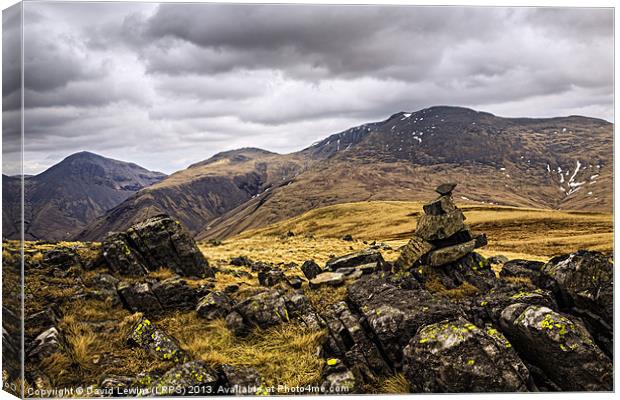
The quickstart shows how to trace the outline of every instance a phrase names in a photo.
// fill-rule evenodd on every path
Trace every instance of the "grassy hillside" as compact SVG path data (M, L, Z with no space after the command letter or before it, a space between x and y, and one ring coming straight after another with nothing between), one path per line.
M407 241L414 232L417 218L422 211L422 202L372 201L342 204L315 209L304 214L263 228L247 231L226 241L220 246L204 249L208 256L225 258L234 252L258 259L268 259L274 262L299 262L311 258L322 261L332 254L341 254L353 249L366 247L363 241L385 242L395 250ZM547 259L556 254L571 252L580 249L611 251L613 247L613 214L517 208L474 204L466 201L456 201L467 217L467 222L474 230L486 233L490 244L480 251L485 256L501 254L511 258ZM350 243L339 239L349 233L357 240ZM387 250L387 259L397 256L397 252ZM295 233L293 237L282 237L289 231Z

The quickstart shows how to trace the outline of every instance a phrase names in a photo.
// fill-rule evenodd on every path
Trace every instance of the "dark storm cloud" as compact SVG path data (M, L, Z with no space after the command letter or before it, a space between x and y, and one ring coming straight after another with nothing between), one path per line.
M606 9L411 7L110 3L26 3L25 28L26 49L25 88L28 172L39 171L74 151L88 150L139 163L149 168L171 172L223 150L252 145L282 152L298 150L327 135L358 124L381 119L399 111L411 111L437 104L463 105L509 116L548 116L581 114L611 119L613 96L613 11ZM15 84L3 87L5 107L10 110L18 107Z
M489 18L489 12L482 13L474 9L445 9L439 12L436 8L396 7L308 6L267 5L263 7L214 5L188 5L162 5L151 19L145 22L143 34L147 41L160 40L158 45L147 48L145 55L150 71L177 74L188 72L219 73L233 70L275 68L297 77L319 78L340 76L351 78L371 73L375 76L419 80L427 74L427 67L439 62L445 45L451 46L456 37L466 40L473 37L483 41L503 26L504 18ZM190 50L180 59L176 58L179 49ZM497 11L496 14L509 18L510 11Z

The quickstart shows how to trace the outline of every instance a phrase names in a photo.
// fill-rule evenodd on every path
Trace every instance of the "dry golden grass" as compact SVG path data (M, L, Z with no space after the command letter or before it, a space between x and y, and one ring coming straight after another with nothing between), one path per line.
M403 373L399 373L392 376L384 377L379 378L376 383L369 388L369 393L382 394L402 394L411 392L410 385Z
M53 387L62 387L68 383L70 384L72 377L73 379L72 368L73 362L69 356L66 353L56 352L45 358L41 361L40 366L41 370L48 376Z
M148 276L154 278L154 279L163 280L170 278L176 275L174 271L169 268L164 268L157 269L159 270L149 272Z
M415 230L416 220L422 211L420 202L390 201L370 201L329 206L313 210L301 215L266 227L245 232L224 242L222 246L214 247L203 246L205 254L224 259L231 254L231 249L236 248L254 259L265 258L279 262L300 261L313 256L322 262L329 253L342 254L349 252L351 245L355 250L366 247L360 240L385 242L395 249L404 244ZM525 258L544 261L557 254L572 252L581 249L608 251L613 250L613 221L612 214L518 208L513 207L460 204L457 199L457 205L461 205L471 228L487 234L489 245L479 251L486 256L502 254L510 258ZM357 240L351 243L339 240L345 234L352 234ZM296 233L295 237L283 239L278 236L290 230ZM385 256L389 261L397 256L397 252L386 252Z
M90 370L95 366L93 361L99 356L104 344L99 339L88 324L78 321L73 314L69 316L65 316L59 325L60 330L64 333L69 346L68 350L71 355L73 360L78 364L79 368L86 370Z
M255 367L261 375L266 386L285 384L290 386L316 384L320 379L320 375L324 361L316 355L318 346L324 334L323 332L312 331L298 323L283 324L266 330L254 329L249 336L242 338L237 337L228 329L222 319L207 322L197 316L195 312L183 312L165 318L157 322L165 331L178 339L182 347L195 357L216 366L226 363L231 365Z
M277 264L294 262L300 265L309 258L320 264L324 264L331 256L343 254L368 247L360 241L349 242L334 238L315 238L298 235L291 237L282 237L273 234L263 235L258 234L223 241L221 245L213 246L205 242L199 244L200 250L211 260L219 260L227 262L231 258L239 256L248 256L251 260Z
M306 295L313 308L319 312L321 312L331 305L345 300L347 294L347 290L346 286L334 287L328 286L324 286L313 290L306 291Z
M522 285L532 289L536 288L532 281L529 277L505 277L507 278L503 278L508 282L519 285Z
M432 293L442 296L450 298L457 299L473 296L478 293L478 289L470 283L466 282L455 288L451 289L446 288L438 279L434 278L427 281L424 285L425 289Z

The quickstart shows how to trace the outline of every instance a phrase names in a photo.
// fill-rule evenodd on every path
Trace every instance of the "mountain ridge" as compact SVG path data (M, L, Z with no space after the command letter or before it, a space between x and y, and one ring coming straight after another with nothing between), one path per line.
M542 118L507 118L462 107L435 106L412 112L398 112L383 120L360 125L331 135L297 152L282 154L256 148L244 148L220 152L205 160L195 163L132 195L91 222L76 237L82 240L100 240L107 232L122 230L141 219L160 213L170 214L200 239L223 238L288 218L318 207L346 202L373 200L419 200L433 195L426 189L447 180L455 180L472 201L522 207L608 211L612 205L610 186L612 182L613 124L600 119L577 116Z
M38 174L24 179L24 234L26 239L64 240L72 238L90 222L107 210L115 206L137 191L165 178L165 174L148 170L136 164L112 159L87 151L81 151L68 156L58 163ZM3 237L16 238L19 233L20 212L14 210L19 210L20 184L14 180L9 179L3 175Z

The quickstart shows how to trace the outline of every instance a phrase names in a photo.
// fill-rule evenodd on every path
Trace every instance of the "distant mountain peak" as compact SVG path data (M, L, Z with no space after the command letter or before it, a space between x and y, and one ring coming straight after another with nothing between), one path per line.
M164 179L166 175L159 172L150 171L136 164L112 159L87 151L81 151L71 155L39 174L25 180L26 205L24 211L26 216L25 235L27 239L38 239L59 240L68 238L80 231L83 227L107 210L112 208L140 190ZM15 207L19 205L19 185L12 184L21 180L3 177L3 200ZM18 213L16 217L6 216L3 231L4 237L15 237L19 231L17 227Z
M217 153L206 160L192 164L187 168L194 168L206 165L212 164L215 162L223 160L228 160L232 162L242 162L259 157L277 155L277 153L262 149L253 147L238 148L240 149L229 150Z

